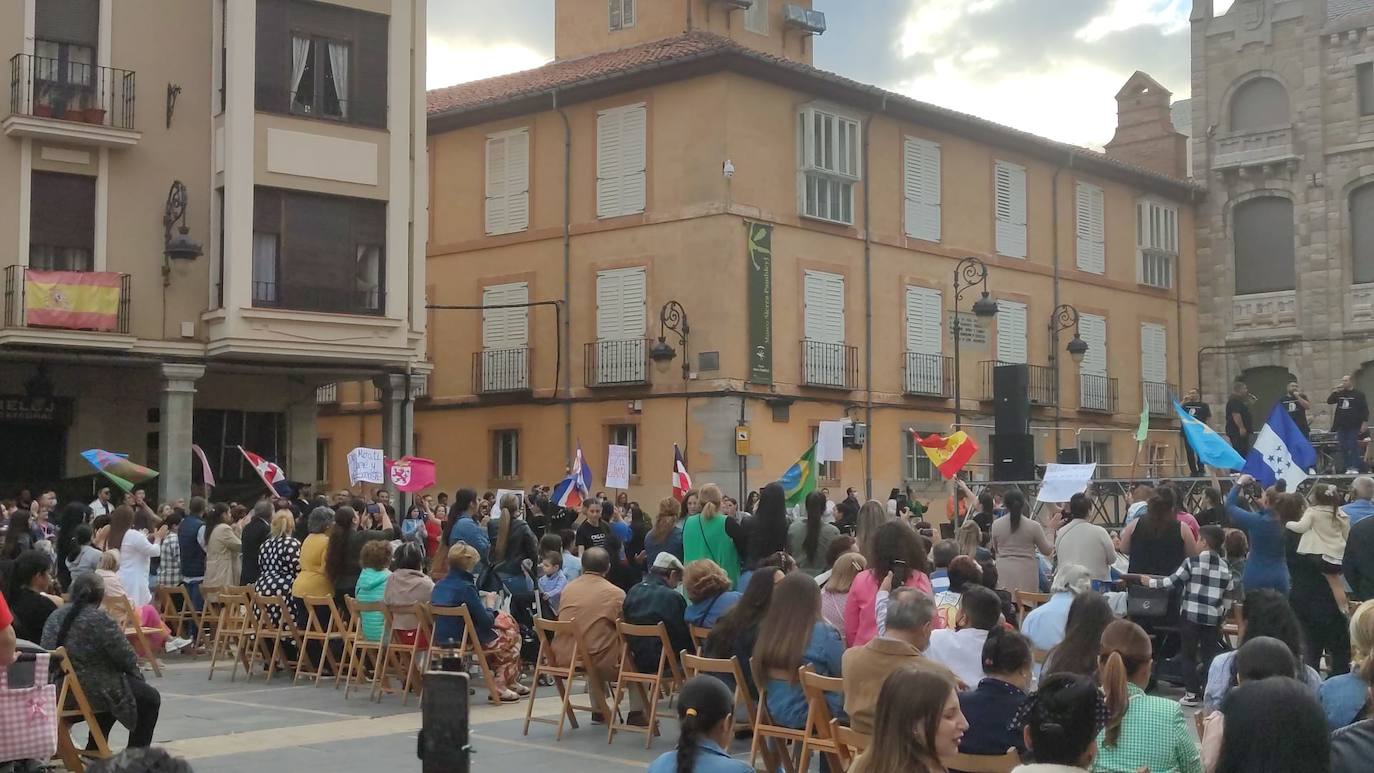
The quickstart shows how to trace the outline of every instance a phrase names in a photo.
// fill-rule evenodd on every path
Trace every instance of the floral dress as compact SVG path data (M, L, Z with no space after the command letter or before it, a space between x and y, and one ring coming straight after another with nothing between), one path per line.
M300 560L301 542L290 535L280 537L273 537L264 542L259 555L261 574L255 585L257 592L264 596L280 596L290 601L292 586L300 570ZM273 625L279 624L279 609L274 606L268 610ZM292 604L294 622L298 627L303 626L304 621L296 616L296 605Z

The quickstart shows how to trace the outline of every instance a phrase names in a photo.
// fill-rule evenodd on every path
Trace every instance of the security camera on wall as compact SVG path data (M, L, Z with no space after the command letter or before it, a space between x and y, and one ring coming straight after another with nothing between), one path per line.
M735 173L735 168L732 162L728 158L723 164L723 176L728 179L732 179Z

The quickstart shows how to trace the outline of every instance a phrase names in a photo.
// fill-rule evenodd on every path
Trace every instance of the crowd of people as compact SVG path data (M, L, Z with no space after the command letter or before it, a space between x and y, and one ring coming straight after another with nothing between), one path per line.
M399 514L384 490L366 500L348 491L318 496L305 486L292 498L264 498L250 505L193 498L154 509L137 493L103 513L79 500L59 507L52 492L5 506L0 662L21 638L49 649L64 645L103 726L126 725L133 749L151 744L161 702L105 598L120 595L165 651L194 650L193 631L167 629L151 601L156 586L182 586L198 607L208 589L249 584L262 594L287 596L296 626L348 614L345 599L466 608L487 654L496 699L515 702L527 694L534 615L568 621L581 641L596 722L620 712L608 699L619 668L619 622L664 626L673 651L697 651L691 627L707 629L703 655L738 660L750 692L763 691L770 721L800 730L811 707L794 675L801 666L843 681L843 693L830 696L830 713L872 740L852 771L943 771L952 754L1021 754L1028 770L1357 771L1374 748L1370 679L1374 676L1374 601L1374 566L1374 478L1356 477L1348 493L1320 483L1306 496L1258 485L1242 474L1223 497L1218 487L1188 513L1178 488L1166 480L1135 486L1127 522L1118 533L1091 521L1091 494L1080 494L1040 519L1020 491L957 487L951 510L961 515L950 538L938 539L920 504L895 490L887 503L815 491L791 509L780 484L769 484L741 504L713 484L659 502L653 519L626 496L592 496L575 509L557 507L543 487L499 498L470 489L420 498ZM728 754L734 688L709 677L684 684L678 700L680 742L653 770L720 771L740 769ZM663 646L655 639L633 639L630 648L638 670L658 670ZM422 633L418 621L397 616L389 634L411 644ZM460 638L459 619L440 616L431 634L440 643ZM364 613L359 634L372 641L388 635L377 613ZM631 690L627 724L648 726L648 706ZM1195 705L1206 715L1198 743L1182 711ZM1184 687L1181 701L1159 696L1160 681ZM319 642L296 655L328 666ZM555 657L567 658L574 640L555 638ZM1234 642L1223 628L1238 619Z

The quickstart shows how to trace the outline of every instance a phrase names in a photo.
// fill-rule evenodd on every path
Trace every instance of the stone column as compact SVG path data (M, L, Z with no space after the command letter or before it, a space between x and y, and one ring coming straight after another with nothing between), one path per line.
M163 363L161 367L158 478L159 502L168 502L180 498L189 498L192 480L192 426L197 381L205 372L204 365L171 363Z
M407 400L407 375L402 373L393 373L374 378L373 382L380 391L382 448L387 458L397 459L413 452L413 400ZM387 487L399 511L401 504L394 487L388 482Z

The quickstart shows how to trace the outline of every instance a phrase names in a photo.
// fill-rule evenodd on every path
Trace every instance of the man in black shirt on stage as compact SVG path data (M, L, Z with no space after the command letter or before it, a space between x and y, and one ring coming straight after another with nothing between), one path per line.
M1231 396L1225 407L1225 430L1232 446L1243 458L1247 455L1253 440L1253 425L1249 405L1253 401L1244 382L1236 382L1233 386Z
M1195 388L1188 391L1181 406L1186 413L1204 424L1208 423L1211 417L1211 411L1209 406L1201 400L1199 390ZM1203 477L1204 473L1203 466L1192 448L1188 443L1184 434L1183 444L1188 462L1191 478Z
M1337 389L1328 397L1327 404L1335 406L1331 430L1336 434L1346 474L1363 474L1365 470L1359 439L1369 418L1369 410L1365 394L1354 387L1353 376L1345 375Z

